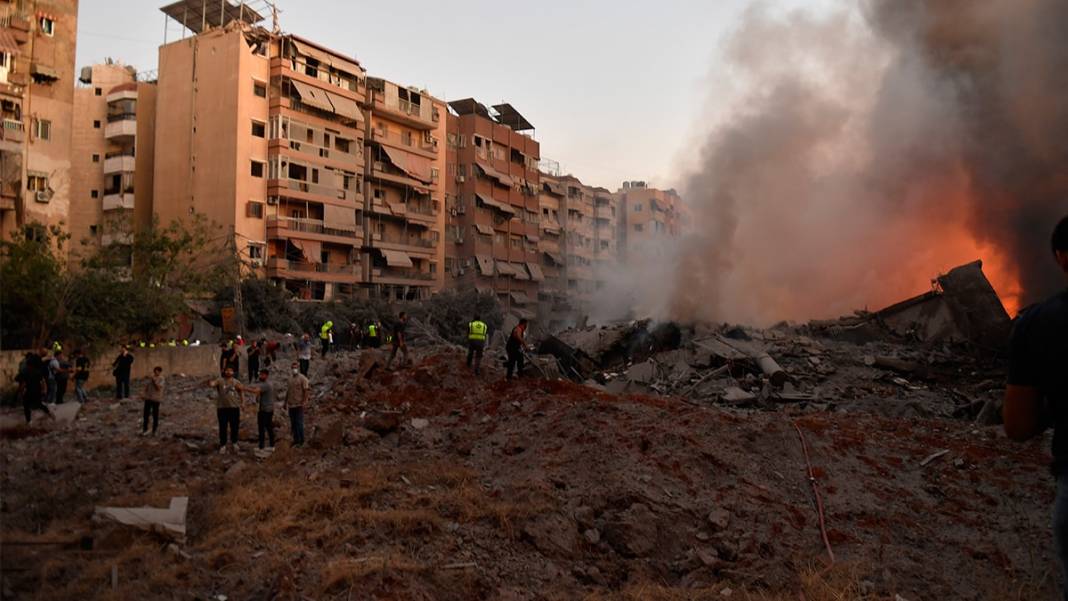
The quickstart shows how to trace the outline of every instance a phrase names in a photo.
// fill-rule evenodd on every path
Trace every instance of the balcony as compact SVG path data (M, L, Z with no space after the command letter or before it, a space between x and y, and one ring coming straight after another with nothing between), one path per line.
M123 232L116 232L112 233L104 233L101 237L101 242L102 246L109 246L115 244L128 245L133 243L133 236L131 233Z
M372 129L372 138L377 142L401 149L428 158L433 159L437 158L439 146L435 138L430 138L429 143L425 136L412 136L408 137L404 136L399 132L384 130Z
M424 130L435 130L441 118L439 112L428 98L418 104L399 98L382 97L379 93L374 96L374 110L381 111L395 120L417 129Z
M128 113L116 115L109 115L107 124L105 128L105 138L111 141L122 143L133 141L136 136L137 127L136 116Z
M438 246L438 242L434 240L411 236L395 236L379 234L373 234L374 247L390 250L396 250L412 254L428 257L433 255L435 250Z
M359 229L349 229L329 227L321 220L271 217L267 221L268 237L272 239L286 239L291 237L352 245L359 245L364 237Z
M113 154L109 154L105 156L104 167L104 174L127 173L131 173L135 171L135 157L131 154L125 154L121 153Z
M344 152L335 148L322 147L305 141L296 140L285 137L276 137L271 140L271 154L283 154L298 153L311 158L317 162L324 163L340 169L357 172L362 172L363 157L362 148L357 142L352 142L351 147L355 152Z
M384 284L428 286L432 284L435 278L435 274L417 271L416 268L406 269L382 267L383 268L374 268L372 272L373 278L373 283Z
M294 261L289 261L279 257L272 257L267 261L268 276L286 279L305 280L355 284L361 280L361 263L344 264L320 263L310 263Z
M361 196L357 190L348 190L320 184L316 184L305 181L286 178L268 180L268 194L273 195L287 195L313 201L321 201L321 197L342 200L354 203L361 201ZM293 192L300 193L293 196Z
M135 196L132 191L122 193L105 193L102 202L102 208L105 211L120 210L130 210L134 209L135 203Z

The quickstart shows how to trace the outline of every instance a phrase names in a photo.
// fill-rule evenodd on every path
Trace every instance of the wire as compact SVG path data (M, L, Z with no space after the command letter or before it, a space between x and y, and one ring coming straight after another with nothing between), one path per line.
M797 432L801 442L807 468L808 478L814 494L818 516L818 520L822 538L832 566L835 562L835 558L826 529L824 508L813 468L811 462L807 443L802 431L795 420L792 424Z

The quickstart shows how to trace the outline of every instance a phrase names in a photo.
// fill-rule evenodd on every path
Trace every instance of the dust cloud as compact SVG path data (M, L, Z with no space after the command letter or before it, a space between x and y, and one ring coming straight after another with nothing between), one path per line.
M863 308L875 309L930 288L930 277L978 257L1010 311L1064 286L1049 258L1048 233L1068 210L1068 79L1068 3L1057 0L875 0L829 13L749 11L723 50L731 85L728 106L699 129L709 132L699 150L699 163L680 190L693 213L688 235L657 250L660 260L632 256L621 275L610 277L606 289L614 299L627 298L635 313L661 318L755 323L835 316Z

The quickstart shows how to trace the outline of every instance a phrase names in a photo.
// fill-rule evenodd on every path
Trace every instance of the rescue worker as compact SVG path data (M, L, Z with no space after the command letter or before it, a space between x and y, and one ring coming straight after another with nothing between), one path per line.
M406 329L408 320L406 312L401 311L394 325L392 336L392 350L386 366L387 370L391 368L393 360L394 360L399 351L403 356L402 361L402 365L410 365L411 363L406 342Z
M512 331L507 341L506 346L507 359L506 364L507 376L508 381L512 379L514 371L517 378L522 371L524 367L525 334L528 326L528 319L522 318Z
M381 345L380 332L380 328L374 320L368 322L366 341L369 348L379 348Z
M483 357L488 330L487 324L481 320L479 315L476 314L468 327L468 351L466 364L469 369L473 367L475 375L480 375L480 367Z
M322 346L321 355L324 359L329 352L333 339L333 322L328 320L322 325L320 333L321 344Z

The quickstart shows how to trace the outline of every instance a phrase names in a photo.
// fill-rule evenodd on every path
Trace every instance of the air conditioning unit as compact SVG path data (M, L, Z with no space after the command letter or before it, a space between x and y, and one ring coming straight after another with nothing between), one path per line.
M459 268L461 269L458 269L457 274L458 276L462 276L465 274L465 270L463 268Z
M373 168L378 171L383 171L384 167L383 162L379 161L375 161L373 164Z
M455 217L458 215L458 211L456 207L453 207L450 211L451 216Z
M268 205L277 205L278 203L278 197L270 196L269 196L266 201Z
M48 203L50 200L50 193L47 191L36 191L35 198L36 202L43 203Z
M459 183L463 183L466 181L465 176L461 175L459 175L456 177L456 181Z
M429 144L433 142L434 138L433 137L429 131L425 131L424 134L424 139L425 143Z
M460 204L457 208L457 212L460 216L465 214L465 206Z

